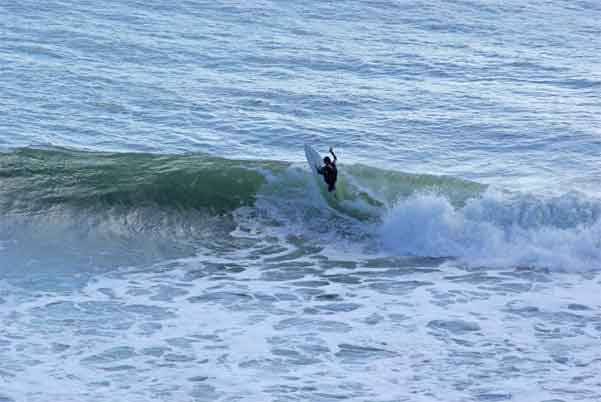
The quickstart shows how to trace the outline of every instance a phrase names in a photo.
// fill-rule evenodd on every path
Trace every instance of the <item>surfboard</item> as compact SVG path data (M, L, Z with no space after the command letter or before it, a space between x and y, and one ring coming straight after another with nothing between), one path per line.
M319 154L310 146L309 145L305 145L304 147L306 158L310 168L315 175L318 175L317 169L322 165L321 158Z

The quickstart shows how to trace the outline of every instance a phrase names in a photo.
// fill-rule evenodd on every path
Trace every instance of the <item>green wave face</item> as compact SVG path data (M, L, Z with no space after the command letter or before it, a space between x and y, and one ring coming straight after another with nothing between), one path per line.
M0 197L0 206L5 213L12 212L26 213L47 209L59 204L85 208L90 207L125 206L139 207L153 205L181 209L201 209L216 213L224 213L239 207L252 205L259 190L266 180L262 170L281 171L288 166L284 163L261 161L242 161L230 160L203 155L170 156L142 154L95 153L57 149L45 150L27 148L0 155L0 182L2 186Z
M376 168L360 164L344 167L344 177L356 188L361 189L387 206L392 206L398 201L419 192L439 194L449 199L451 203L457 207L463 206L467 200L481 194L487 188L483 184L452 177L421 174L413 174Z
M117 207L133 208L156 207L179 210L197 210L214 214L228 213L242 206L254 206L258 197L267 197L276 205L286 205L296 210L304 208L329 208L333 212L361 220L368 220L380 217L399 200L418 192L432 192L447 197L455 206L462 206L468 198L476 196L486 188L481 184L453 178L410 174L380 169L362 165L341 165L336 195L328 194L320 176L311 177L309 170L303 165L272 161L232 160L201 154L185 155L169 155L84 152L61 149L38 149L24 148L0 155L0 207L3 214L27 214L38 213L60 206L96 211Z

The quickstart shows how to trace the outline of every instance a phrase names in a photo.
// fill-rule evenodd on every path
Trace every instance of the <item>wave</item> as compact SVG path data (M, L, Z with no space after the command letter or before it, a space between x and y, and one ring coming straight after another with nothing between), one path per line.
M241 225L272 228L330 244L337 241L377 243L376 249L389 254L428 257L451 257L469 265L500 266L528 266L564 270L601 270L601 202L575 192L554 198L497 190L482 184L451 177L403 173L359 164L341 166L339 176L342 198L333 198L323 191L304 164L263 160L232 160L203 154L175 155L100 153L54 148L44 149L22 148L0 154L0 240L4 249L0 253L14 252L15 241L20 242L23 256L44 243L50 256L63 239L78 245L82 259L92 254L109 255L108 249L128 249L133 262L144 256L184 255L201 246L222 250L244 246L228 234ZM37 260L49 261L48 253Z
M202 154L178 155L162 155L138 153L111 153L89 152L55 148L44 149L21 148L0 155L0 181L2 188L0 195L0 212L5 213L34 213L65 205L78 208L103 210L115 206L137 208L152 206L183 210L203 210L216 214L230 212L242 206L253 206L258 197L273 196L293 201L309 191L315 182L303 164L263 160L233 160ZM339 186L343 188L344 197L337 204L344 213L344 203L355 204L357 209L378 207L377 216L385 212L385 206L397 199L425 189L441 192L459 204L485 187L476 183L456 179L426 175L413 175L360 165L349 165L342 169ZM370 205L358 201L368 197L374 202ZM322 206L315 198L315 205Z

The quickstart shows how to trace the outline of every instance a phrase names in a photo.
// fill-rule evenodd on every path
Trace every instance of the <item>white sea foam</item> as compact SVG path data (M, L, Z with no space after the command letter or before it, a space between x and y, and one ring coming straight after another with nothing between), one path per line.
M378 231L384 247L399 254L438 257L458 257L461 261L470 265L503 266L533 266L565 271L576 270L581 271L601 269L601 223L598 219L600 206L592 201L582 200L570 195L544 201L531 197L516 197L489 190L482 197L469 200L462 208L455 208L445 197L426 194L415 195L399 201L386 217Z

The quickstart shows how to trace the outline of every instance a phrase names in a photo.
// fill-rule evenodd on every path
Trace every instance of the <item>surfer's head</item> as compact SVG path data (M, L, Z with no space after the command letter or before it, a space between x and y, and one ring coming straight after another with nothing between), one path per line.
M327 157L324 157L323 161L325 165L327 165L331 164L331 160L330 158L326 156Z

